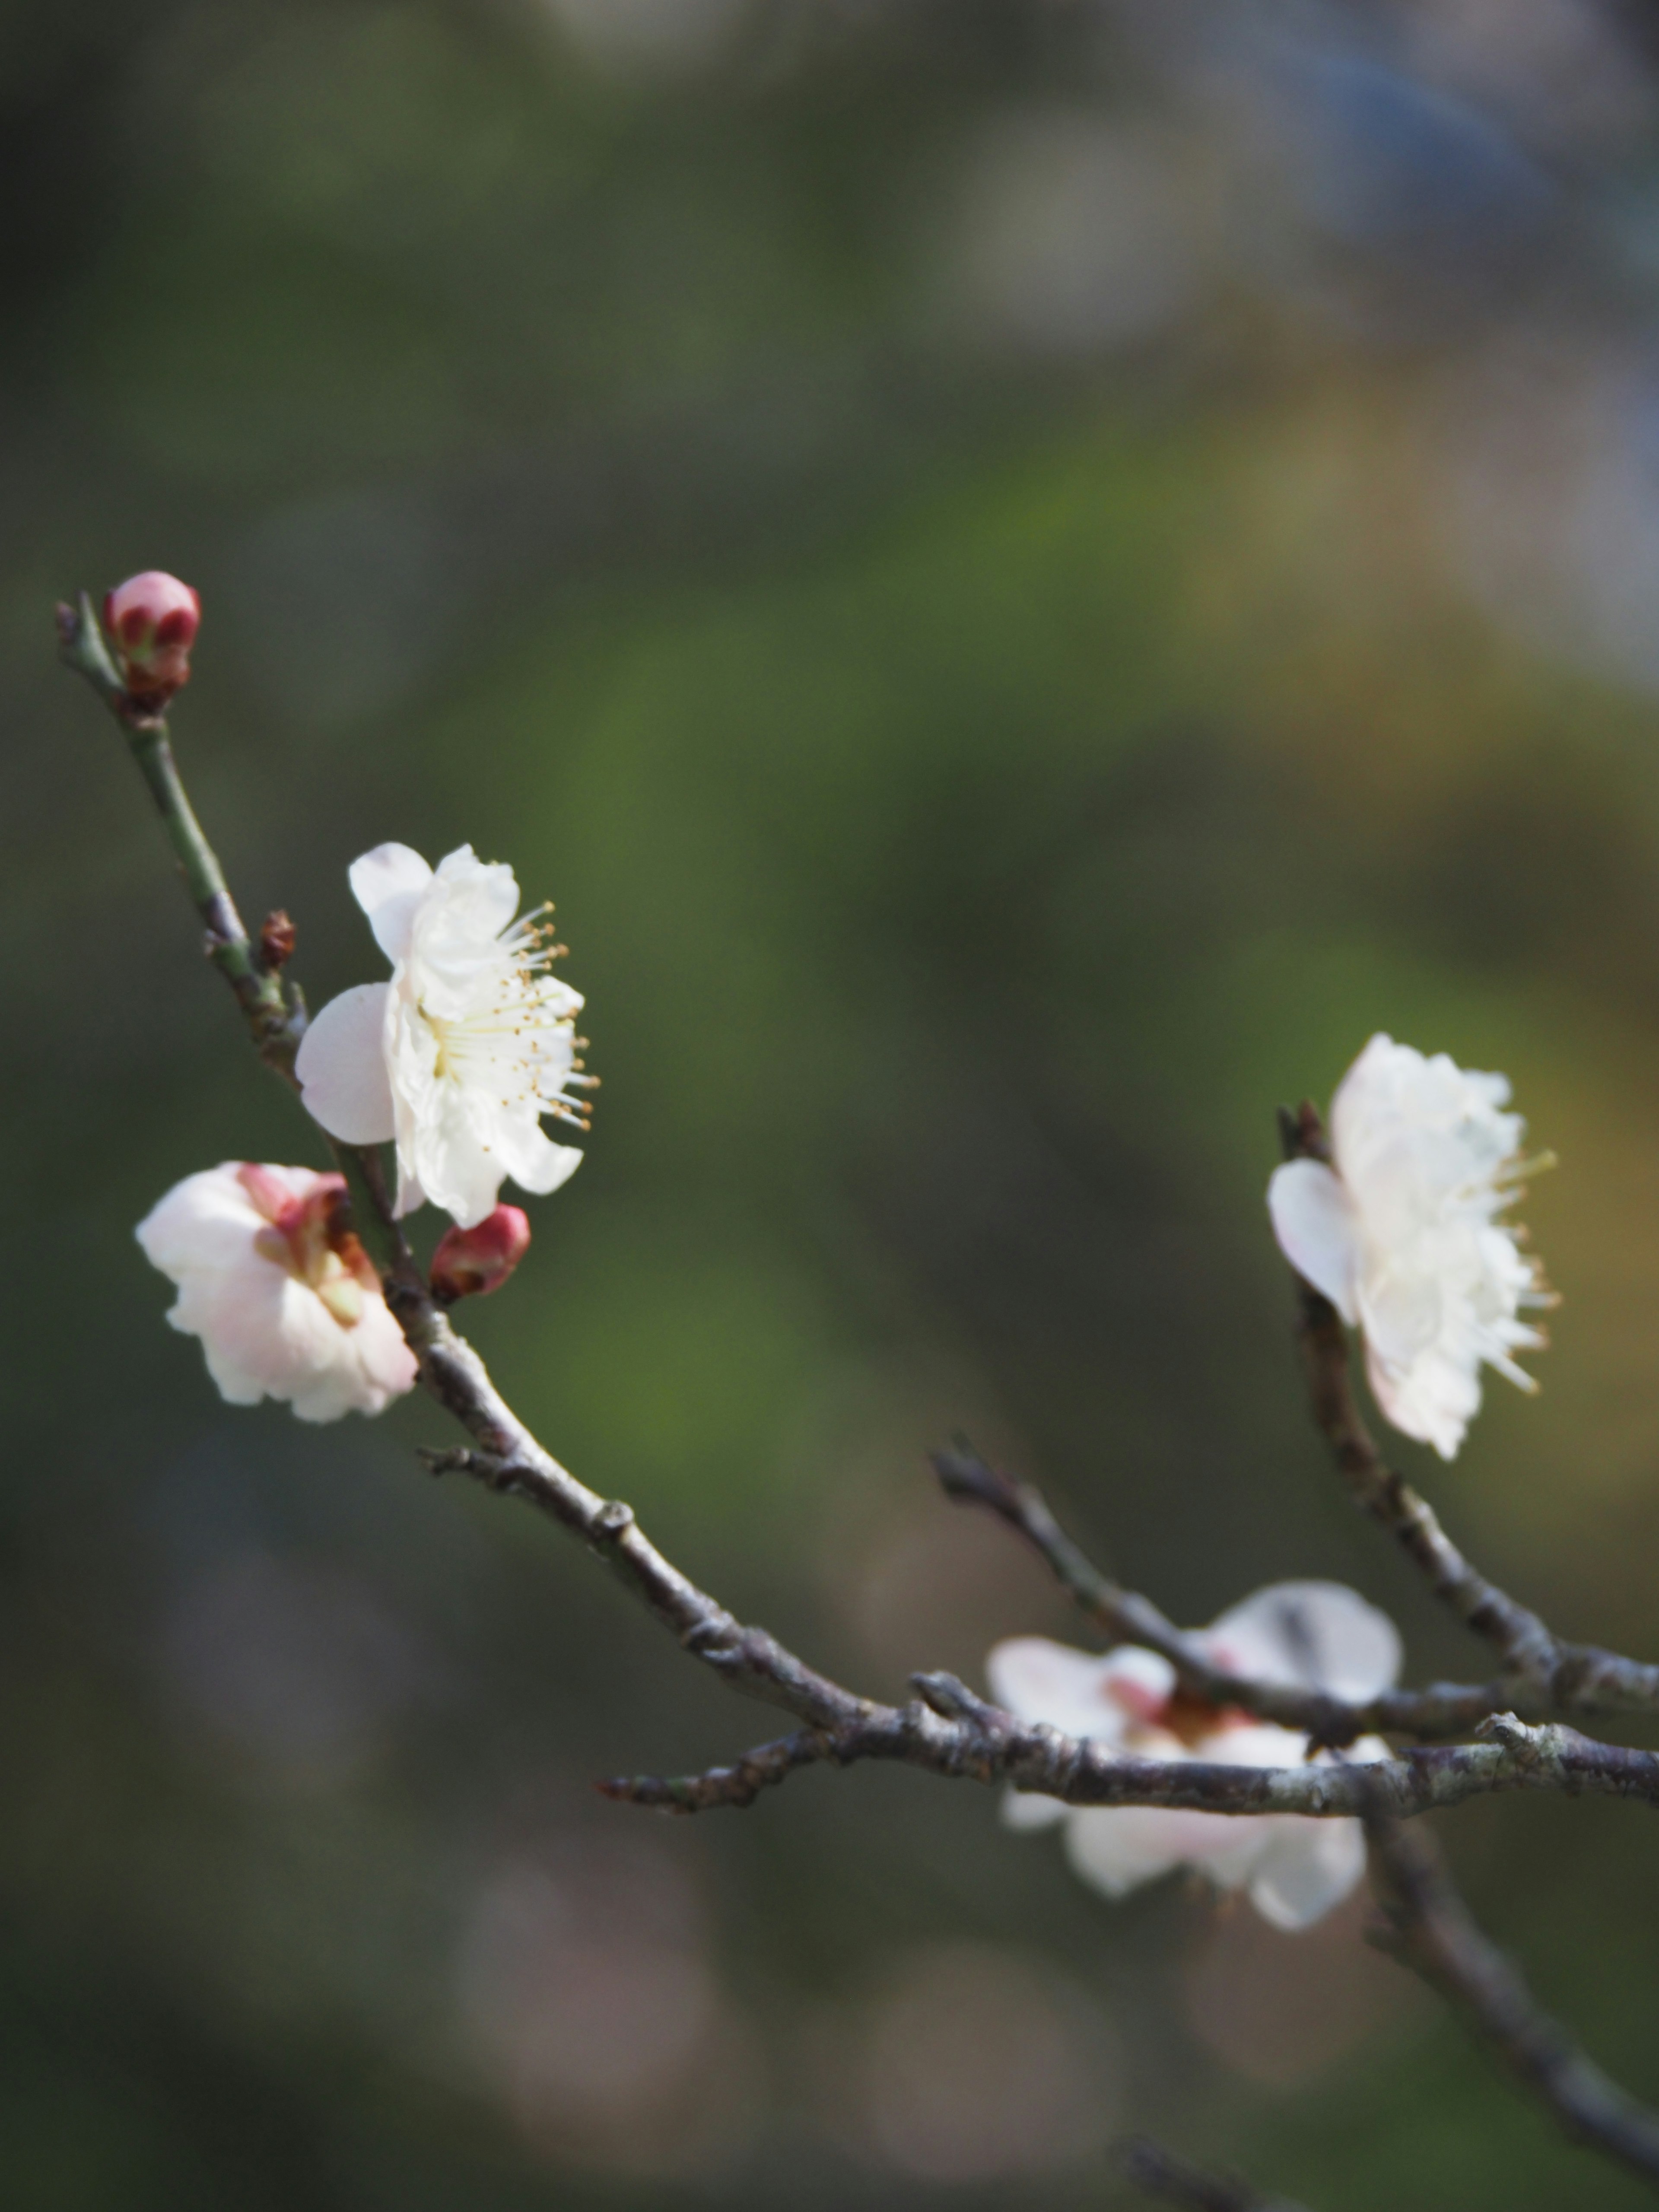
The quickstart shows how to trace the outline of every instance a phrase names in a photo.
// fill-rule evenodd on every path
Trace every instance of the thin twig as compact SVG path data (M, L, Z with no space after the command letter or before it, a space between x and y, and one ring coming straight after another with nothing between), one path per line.
M240 916L214 853L194 816L173 760L165 715L148 709L126 691L108 652L89 599L82 592L77 605L61 604L57 610L60 659L90 684L119 722L164 823L182 877L206 932L204 950L235 994L261 1057L274 1072L292 1085L294 1060L304 1024L300 1005L288 1001L279 972L264 968Z
M1570 2137L1607 2154L1651 2184L1659 2184L1659 2113L1644 2106L1605 2075L1564 2027L1538 2006L1516 1966L1480 1930L1453 1881L1433 1838L1419 1830L1407 1831L1385 1814L1367 1815L1373 1884L1384 1919L1370 1940L1417 1972L1465 2017L1512 2072L1551 2109Z
M1153 1807L1232 1815L1291 1814L1310 1818L1353 1818L1378 1805L1403 1819L1492 1793L1537 1790L1573 1796L1611 1796L1659 1807L1659 1753L1601 1743L1559 1723L1533 1729L1507 1715L1491 1717L1475 1744L1419 1746L1376 1763L1310 1764L1291 1767L1248 1767L1202 1760L1156 1760L1127 1757L1092 1739L1069 1737L1043 1724L1027 1724L977 1698L946 1676L917 1675L921 1698L899 1708L862 1703L858 1717L819 1719L808 1729L750 1751L736 1765L684 1776L617 1778L601 1785L613 1797L684 1814L750 1803L762 1787L781 1782L799 1767L828 1761L843 1766L866 1760L905 1764L945 1777L1008 1785L1073 1806ZM765 1675L739 1686L781 1703ZM949 1711L941 1712L941 1688L952 1692ZM828 1685L836 1698L852 1703L850 1693Z
M1343 1747L1367 1734L1403 1734L1430 1741L1466 1734L1488 1715L1517 1706L1515 1686L1503 1681L1478 1685L1436 1685L1422 1690L1389 1690L1365 1702L1348 1701L1317 1689L1242 1680L1212 1664L1199 1639L1176 1628L1150 1599L1121 1587L1097 1568L1060 1526L1036 1487L991 1467L959 1438L957 1450L930 1455L941 1484L951 1498L986 1507L1013 1528L1042 1556L1085 1614L1111 1637L1152 1650L1170 1661L1184 1687L1213 1705L1238 1707L1266 1720L1308 1734L1314 1747Z
M1127 2178L1147 2196L1188 2209L1188 2212L1298 2212L1300 2209L1284 2199L1266 2199L1240 2179L1209 2174L1178 2158L1149 2137L1136 2136L1121 2145L1118 2156Z

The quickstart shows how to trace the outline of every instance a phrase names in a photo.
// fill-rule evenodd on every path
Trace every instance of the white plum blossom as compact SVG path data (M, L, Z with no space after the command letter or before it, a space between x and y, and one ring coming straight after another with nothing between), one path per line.
M227 1401L251 1405L267 1396L289 1403L300 1419L320 1423L354 1411L374 1414L414 1385L416 1360L385 1302L379 1279L356 1237L343 1224L344 1178L302 1168L229 1162L187 1177L161 1199L134 1232L146 1255L179 1290L167 1318L175 1328L200 1339L210 1374Z
M1444 1054L1430 1058L1379 1033L1366 1046L1334 1093L1330 1127L1333 1165L1303 1158L1279 1167L1268 1187L1269 1213L1279 1243L1295 1269L1364 1333L1368 1377L1382 1413L1403 1433L1453 1459L1481 1399L1480 1368L1485 1362L1525 1390L1537 1388L1512 1355L1546 1344L1541 1331L1518 1318L1521 1310L1553 1305L1538 1263L1520 1249L1523 1232L1498 1218L1518 1193L1523 1120L1507 1108L1510 1085L1503 1075L1462 1071Z
M540 1195L555 1191L580 1164L580 1150L551 1142L540 1126L544 1114L586 1126L579 1094L593 1080L582 1073L573 1021L583 999L546 970L556 952L542 908L517 921L518 883L510 866L478 861L469 845L448 854L434 870L410 848L388 842L360 857L349 872L352 889L393 969L391 981L351 988L325 1006L303 1037L295 1065L307 1108L335 1138L358 1146L396 1139L400 1215L430 1200L469 1229L490 1214L505 1177Z
M1154 1807L1073 1807L1045 1796L1011 1792L1003 1802L1006 1820L1021 1830L1064 1822L1066 1853L1077 1873L1114 1899L1182 1866L1200 1870L1220 1890L1244 1889L1257 1911L1274 1926L1291 1931L1310 1926L1349 1894L1364 1870L1364 1842L1358 1820L1288 1814L1234 1815ZM986 1665L994 1697L1023 1722L1047 1723L1127 1758L1297 1768L1307 1761L1308 1737L1182 1691L1171 1663L1150 1650L1126 1645L1097 1656L1041 1638L1017 1638L997 1645ZM1305 1580L1267 1586L1194 1635L1211 1663L1241 1679L1316 1689L1354 1702L1370 1699L1396 1680L1401 1648L1393 1622L1350 1589L1336 1583ZM1364 1764L1389 1757L1386 1743L1364 1737L1340 1756Z

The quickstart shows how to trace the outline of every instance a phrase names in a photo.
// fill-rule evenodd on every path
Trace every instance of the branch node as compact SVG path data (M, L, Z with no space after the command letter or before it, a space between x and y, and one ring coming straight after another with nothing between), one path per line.
M991 1727L1001 1717L998 1709L981 1699L953 1674L945 1671L915 1673L909 1679L927 1706L944 1718L968 1720L982 1728Z

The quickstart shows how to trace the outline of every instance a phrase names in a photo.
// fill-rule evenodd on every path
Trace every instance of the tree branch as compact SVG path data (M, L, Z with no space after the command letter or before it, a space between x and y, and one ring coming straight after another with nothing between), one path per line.
M1483 1718L1517 1704L1515 1686L1503 1680L1480 1685L1436 1685L1423 1690L1389 1690L1363 1704L1347 1701L1320 1690L1242 1680L1212 1665L1200 1640L1176 1628L1152 1601L1116 1583L1097 1569L1061 1528L1036 1486L989 1467L959 1438L957 1450L930 1455L943 1488L954 1501L985 1506L1018 1532L1041 1555L1085 1614L1113 1638L1152 1650L1170 1661L1185 1688L1213 1705L1241 1708L1264 1720L1308 1734L1314 1747L1343 1747L1365 1734L1407 1734L1425 1740L1466 1734Z
M1352 1818L1379 1808L1407 1819L1480 1796L1519 1790L1618 1796L1659 1807L1659 1753L1602 1743L1557 1723L1531 1729L1509 1714L1487 1719L1476 1744L1421 1746L1379 1762L1251 1767L1196 1759L1154 1760L1125 1756L1092 1739L1071 1737L1045 1724L1028 1724L981 1700L948 1674L914 1675L920 1698L900 1707L872 1704L827 1686L860 1711L759 1747L734 1765L685 1776L616 1778L599 1785L611 1797L684 1814L748 1803L802 1765L884 1761L1054 1798L1071 1807L1154 1807L1237 1816L1285 1813L1308 1818Z
M1264 2199L1243 2180L1210 2175L1177 2158L1150 2138L1138 2136L1122 2145L1118 2156L1127 2178L1146 2195L1195 2212L1300 2212L1300 2209L1284 2199Z
M1367 1816L1374 1889L1384 1918L1370 1939L1415 1972L1464 2016L1520 2081L1550 2108L1570 2137L1605 2153L1650 2183L1659 2183L1659 2116L1614 2083L1535 2002L1517 1967L1481 1931L1455 1887L1431 1836L1406 1830L1384 1814Z
M1405 1816L1492 1790L1540 1787L1659 1799L1659 1754L1598 1744L1559 1727L1528 1729L1511 1716L1487 1722L1480 1745L1422 1747L1376 1766L1311 1765L1283 1770L1118 1759L1093 1741L1019 1723L945 1674L916 1676L920 1698L899 1709L866 1699L817 1672L763 1628L741 1623L657 1551L623 1502L604 1499L556 1462L512 1412L478 1358L428 1291L392 1218L377 1152L337 1146L392 1250L382 1267L387 1302L416 1354L423 1386L470 1432L479 1449L433 1455L434 1471L459 1470L500 1493L523 1496L582 1540L690 1652L733 1688L790 1712L805 1729L713 1773L671 1780L646 1778L605 1785L614 1796L687 1811L744 1803L803 1765L885 1759L1054 1797L1072 1805L1158 1805L1238 1814L1273 1811L1346 1818L1373 1804ZM216 859L189 805L168 751L134 746L161 807L193 897L224 925L211 948L264 1052L264 996L251 1004L240 972L249 947ZM136 713L111 665L88 602L63 619L64 654L126 725L166 747L162 726ZM274 1048L266 1058L291 1084L292 1063ZM1148 1606L1146 1624L1180 1637ZM1073 1547L1066 1564L1075 1576L1088 1566ZM1234 1700L1243 1686L1222 1685Z

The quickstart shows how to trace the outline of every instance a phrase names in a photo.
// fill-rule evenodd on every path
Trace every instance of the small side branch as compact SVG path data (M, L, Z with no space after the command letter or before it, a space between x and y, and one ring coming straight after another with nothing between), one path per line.
M1054 1798L1072 1807L1154 1807L1229 1815L1290 1814L1313 1818L1351 1818L1376 1813L1405 1819L1483 1795L1522 1790L1622 1797L1659 1806L1659 1753L1598 1742L1557 1723L1533 1729L1506 1715L1483 1724L1480 1743L1415 1747L1395 1758L1368 1764L1320 1763L1284 1768L1246 1767L1201 1760L1156 1760L1122 1757L1092 1740L1071 1737L1043 1724L1028 1725L978 1698L952 1677L934 1674L914 1677L920 1697L900 1708L863 1702L856 1715L760 1747L736 1764L685 1777L618 1778L603 1785L612 1797L684 1814L752 1802L756 1794L805 1765L878 1760Z
M1431 1837L1417 1831L1408 1832L1387 1815L1373 1814L1367 1818L1373 1884L1384 1919L1371 1941L1414 1971L1462 2014L1519 2080L1548 2106L1570 2136L1608 2155L1652 2185L1659 2185L1659 2116L1618 2086L1590 2059L1566 2030L1537 2004L1516 1966L1479 1929Z
M1237 2179L1209 2174L1180 2159L1148 2137L1135 2136L1121 2146L1118 2157L1127 2179L1148 2197L1196 2212L1300 2212L1300 2209L1285 2200L1263 2198L1248 2184Z
M1520 1704L1514 1684L1437 1685L1421 1690L1391 1690L1364 1703L1349 1702L1316 1689L1244 1680L1213 1666L1200 1641L1177 1628L1151 1600L1116 1583L1096 1567L1060 1524L1036 1486L990 1467L958 1438L956 1450L931 1454L932 1462L946 1494L957 1502L978 1504L994 1512L1037 1552L1086 1615L1111 1637L1152 1650L1170 1662L1184 1687L1213 1705L1240 1707L1261 1718L1308 1734L1316 1747L1344 1747L1367 1734L1405 1734L1424 1740L1440 1740L1467 1733L1486 1717Z
M278 1075L292 1084L294 1059L304 1024L298 1001L289 1003L278 973L266 970L248 936L214 853L191 809L174 762L165 715L148 710L126 690L112 659L89 599L82 592L76 605L60 605L57 611L61 659L90 684L118 722L162 819L181 875L204 925L207 955L224 975L240 1006L261 1057Z
M778 1785L799 1767L837 1758L835 1737L817 1729L802 1729L754 1749L732 1765L714 1767L699 1775L672 1778L620 1778L602 1781L596 1785L601 1794L614 1800L684 1815L720 1808L747 1808L766 1788Z

